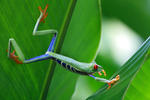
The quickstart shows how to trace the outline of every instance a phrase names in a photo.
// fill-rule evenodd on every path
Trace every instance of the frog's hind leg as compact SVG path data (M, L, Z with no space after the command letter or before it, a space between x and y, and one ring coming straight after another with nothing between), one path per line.
M41 9L41 7L39 7L40 13L41 13L39 17L40 18L38 18L33 31L33 35L43 35L50 34L54 34L54 35L51 41L48 49L47 52L51 52L54 51L54 47L57 34L58 34L57 30L52 29L44 30L37 31L39 25L41 21L43 21L47 16L46 9L47 11L48 6L47 4L44 10Z
M51 58L51 56L47 54L46 54L39 56L29 59L26 60L23 53L22 52L20 48L16 42L13 38L10 38L8 44L8 48L7 53L8 51L8 57L15 61L17 64L30 63L38 61L45 60ZM12 45L14 48L14 50L11 54L12 49ZM17 57L15 54L16 51Z
M53 57L46 53L46 54L32 58L24 61L24 63L29 63L39 61L48 59L53 58ZM51 41L48 49L47 52L53 52L54 51L54 47L56 38L56 34L58 33L55 33Z
M47 52L53 52L54 50L55 43L57 34L54 34L54 35L51 41L48 49Z
M25 58L21 50L16 42L13 38L11 38L9 39L8 48L8 57L12 59L17 63L20 64L25 63L29 63L43 60L51 58L51 56L47 54L46 54L39 56L26 60L25 59ZM50 33L54 34L54 35L51 42L49 47L48 50L49 51L53 51L54 49L54 45L56 37L57 32L58 34L57 30L52 29L44 30L37 31L38 27L40 22L44 20L47 16L46 9L47 11L48 6L47 4L45 8L43 11L40 7L39 9L41 14L40 14L39 18L38 18L33 31L33 35L43 35L50 34ZM11 52L12 46L14 47L15 51L14 50L12 54ZM16 57L15 52L16 50L17 55Z
M47 54L43 54L45 55L41 55L30 59L24 61L24 63L30 63L40 61L44 60L49 59L52 57Z

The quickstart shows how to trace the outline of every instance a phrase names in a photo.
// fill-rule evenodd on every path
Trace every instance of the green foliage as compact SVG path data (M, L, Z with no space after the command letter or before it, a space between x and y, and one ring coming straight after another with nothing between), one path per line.
M97 99L106 100L112 100L112 99L116 100L120 100L124 97L125 93L128 88L130 84L130 83L136 74L137 72L140 68L142 64L145 60L146 59L145 57L150 47L150 36L143 44L139 50L122 66L111 78L115 77L116 75L120 75L120 79L119 82L116 83L111 89L107 89L108 85L106 84L98 91L92 96L87 99L90 100L99 100Z
M16 0L10 1L9 2L2 0L0 2L1 9L0 10L0 25L1 29L0 40L1 38L0 45L1 49L0 50L1 54L0 59L1 60L0 67L0 87L1 91L0 94L0 98L4 100L27 100L50 99L70 99L74 91L77 75L73 73L67 71L57 65L55 70L55 65L51 62L49 65L49 61L46 61L29 64L18 65L7 57L6 48L7 50L8 40L9 38L13 37L19 45L21 49L25 55L26 59L33 57L38 56L46 52L51 36L41 36L33 37L32 32L36 21L40 13L39 12L37 7L40 6L44 7L47 3L50 5L48 9L48 17L45 19L46 23L41 23L39 27L41 29L47 29L51 28L56 29L59 31L55 52L59 52L62 45L61 54L68 56L80 61L91 62L94 58L99 45L100 33L100 19L101 17L98 0L92 1L94 0L87 0L86 6L84 1L68 0L64 1L56 0L51 0L47 2L39 1L41 0L35 1L28 1L24 0L20 1ZM46 97L48 93L48 98Z
M1 75L0 82L0 98L4 100L36 100L41 97L40 96L43 86L47 71L49 68L49 61L37 62L38 63L28 64L18 65L7 57L6 49L8 48L8 39L12 37L16 40L24 54L25 54L26 59L28 59L32 57L38 56L45 53L49 45L50 39L51 36L41 36L33 37L32 34L33 29L37 19L39 17L40 13L38 10L38 6L40 6L44 7L48 2L43 2L39 0L37 1L32 1L20 0L22 1L15 0L9 1L9 2L5 0L1 0L0 3L1 8L0 11L0 28L1 26L0 35L0 40L1 38L0 45L0 50L1 54L0 59L1 60L0 67L0 77ZM64 23L64 21L70 0L66 0L66 2L61 2L61 4L58 0L54 0L49 2L50 5L48 11L49 15L50 16L45 19L46 23L45 24L41 24L40 29L45 29L52 28L56 29L60 31ZM58 5L59 2L59 7Z
M99 45L100 33L100 17L101 17L100 13L100 9L99 5L98 0L92 1L94 0L87 0L86 6L84 0L81 0L76 2L76 6L74 11L72 17L66 36L61 50L61 54L62 54L75 59L79 61L85 62L89 62L93 61L94 57ZM64 100L69 100L74 92L77 79L78 75L68 71L57 65L54 74L52 83L50 88L49 89L48 97L47 100L51 99L55 100L66 99ZM90 10L89 8L90 6Z
M150 4L149 0L113 0L115 1L109 0L102 0L102 11L104 16L108 18L113 18L121 20L123 22L135 31L139 35L143 38L145 39L150 36L150 27L149 29L150 23L150 14L149 10ZM124 99L127 100L134 100L134 99L138 100L142 99L147 100L149 100L150 97L148 95L150 91L149 82L149 75L148 77L149 71L148 72L149 64L149 56L146 61L144 63L139 71L131 83L128 90L127 91Z
M143 99L144 100L149 100L150 98L149 94L150 88L150 83L149 85L150 80L149 75L150 67L149 69L150 61L149 57L150 55L148 54L147 53L147 58L146 58L144 63L142 67L137 74L136 77L135 77L130 85L129 89L128 89L124 99L127 100L135 100L133 99L139 100Z
M74 92L78 92L78 94L82 94L81 89L88 93L88 89L93 91L87 95L83 98L87 98L92 92L96 92L91 96L87 99L98 100L96 99L107 100L119 100L123 98L126 100L141 99L150 100L149 91L150 91L149 78L150 51L149 49L150 43L150 38L148 38L136 53L121 67L115 63L110 56L104 57L100 55L96 57L97 49L98 49L99 45L101 30L101 6L99 0L53 0L44 1L38 0L34 1L28 0L13 0L9 1L5 0L0 0L0 40L0 77L0 99L5 100L52 100L70 100ZM45 21L45 23L40 23L39 29L55 29L59 32L55 48L55 52L59 53L66 56L73 58L82 62L91 62L96 58L96 62L104 67L108 75L106 78L111 78L118 74L121 76L120 81L115 84L111 89L107 90L107 85L96 81L89 77L80 77L80 80L77 79L80 75L75 74L64 69L60 66L49 60L35 63L18 65L7 57L6 49L8 48L8 39L13 37L19 45L24 54L26 59L27 59L44 54L48 47L51 39L51 35L41 36L32 37L32 32L37 19L41 13L38 10L38 6L46 7L44 6L49 3L48 16ZM150 18L149 10L150 2L147 0L102 0L102 10L104 17L111 18L115 18L119 19L135 31L144 39L150 36L149 32L150 32L149 28ZM75 89L77 81L83 85L79 89ZM149 54L147 54L148 49ZM111 77L112 73L114 75Z

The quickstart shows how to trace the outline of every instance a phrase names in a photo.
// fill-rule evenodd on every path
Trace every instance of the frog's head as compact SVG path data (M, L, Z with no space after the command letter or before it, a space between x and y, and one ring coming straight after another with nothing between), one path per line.
M106 72L104 71L103 67L97 64L95 64L93 65L93 69L96 73L97 71L100 76L101 76L103 72L104 76L106 76ZM101 74L101 72L102 72L102 73Z

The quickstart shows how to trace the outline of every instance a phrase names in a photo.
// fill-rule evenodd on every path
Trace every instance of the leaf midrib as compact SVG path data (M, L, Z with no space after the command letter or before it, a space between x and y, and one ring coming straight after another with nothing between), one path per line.
M58 35L54 51L56 52L60 52L65 36L67 32L68 27L70 23L72 16L77 0L73 0L71 1L70 2L66 13L66 17L65 15L64 20L59 32ZM44 84L42 89L41 92L39 100L46 100L47 96L52 80L53 75L55 70L56 63L52 61L50 61L50 65L48 70L46 76L45 80L43 84Z

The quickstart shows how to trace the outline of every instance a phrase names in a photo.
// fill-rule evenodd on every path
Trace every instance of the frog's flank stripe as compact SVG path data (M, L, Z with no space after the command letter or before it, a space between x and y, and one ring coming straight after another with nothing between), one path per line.
M55 58L56 57L52 57L52 60L56 61L56 62L66 69L70 71L84 75L88 75L88 73L81 71L73 67L70 66L72 65L67 64L64 62L60 60Z

